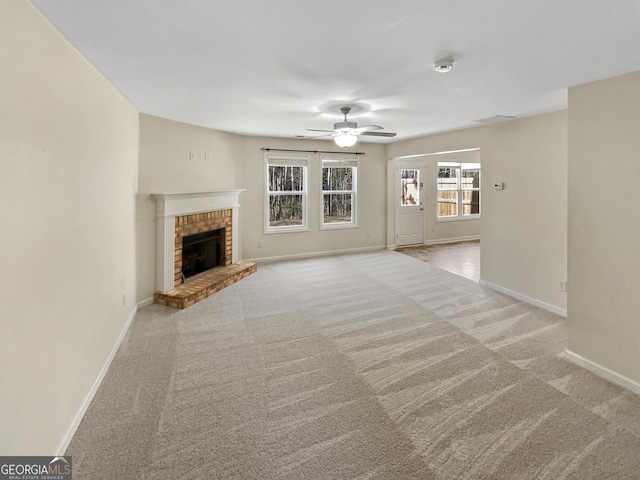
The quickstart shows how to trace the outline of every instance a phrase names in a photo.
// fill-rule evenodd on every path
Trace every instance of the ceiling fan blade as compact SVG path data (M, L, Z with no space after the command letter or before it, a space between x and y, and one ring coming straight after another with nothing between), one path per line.
M354 129L354 133L359 134L363 133L362 132L374 130L379 130L383 129L383 127L376 125L368 125L370 126L365 126Z
M324 135L310 136L296 135L295 138L299 140L304 140L320 138L329 137L334 135L334 133L332 132Z
M308 131L321 132L334 133L334 130L328 130L312 129L305 129Z
M393 137L397 135L396 133L390 132L367 131L366 131L360 133L360 135L376 136L385 137Z

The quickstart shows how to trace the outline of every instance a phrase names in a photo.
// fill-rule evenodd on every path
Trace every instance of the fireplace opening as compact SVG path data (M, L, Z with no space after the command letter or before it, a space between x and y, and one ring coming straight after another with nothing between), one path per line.
M182 242L182 280L215 267L223 263L222 250L224 235L224 228L183 237Z

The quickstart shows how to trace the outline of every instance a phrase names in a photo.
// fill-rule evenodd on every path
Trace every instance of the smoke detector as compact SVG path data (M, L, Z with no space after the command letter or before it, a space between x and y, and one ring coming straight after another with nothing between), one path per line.
M434 65L434 70L437 72L442 73L446 73L450 71L453 67L453 61L447 60L440 60L442 61L437 61Z

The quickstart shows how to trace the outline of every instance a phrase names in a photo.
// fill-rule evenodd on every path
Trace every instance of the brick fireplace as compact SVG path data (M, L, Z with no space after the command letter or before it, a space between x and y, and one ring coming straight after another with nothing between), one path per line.
M223 230L221 256L219 264L222 266L231 264L233 239L232 238L232 209L227 209L175 217L175 246L174 250L175 254L174 269L174 286L183 283L182 277L183 267L183 239L190 236L219 230Z
M154 297L156 303L177 308L185 308L256 271L256 267L254 263L238 261L239 230L238 226L239 204L239 195L244 190L219 190L215 191L167 194L154 194L156 202L156 290ZM217 266L187 278L183 274L183 238L215 231L220 231L220 252Z

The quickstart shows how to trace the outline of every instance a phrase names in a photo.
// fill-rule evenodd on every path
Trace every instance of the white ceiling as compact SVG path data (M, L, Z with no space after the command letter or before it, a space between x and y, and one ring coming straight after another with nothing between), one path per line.
M364 141L389 142L474 125L476 120L499 115L519 117L566 108L568 87L640 69L640 0L400 0L396 1L330 0L30 0L33 4L140 112L238 134L289 137L308 134L304 128L329 129L340 119L339 106L352 105L354 114L348 117L361 125L378 124L398 134L394 139L367 137ZM432 63L442 58L455 60L454 69L446 75L434 72Z

